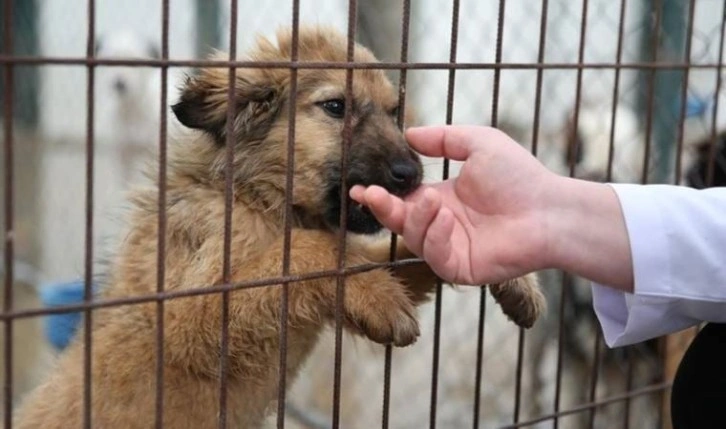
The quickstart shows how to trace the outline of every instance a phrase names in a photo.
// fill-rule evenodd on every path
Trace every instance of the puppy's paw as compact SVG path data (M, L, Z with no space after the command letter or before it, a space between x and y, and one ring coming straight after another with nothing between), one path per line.
M420 334L418 322L415 316L415 310L410 298L405 294L403 285L395 281L391 281L383 284L379 283L365 288L350 287L346 291L345 305L347 318L354 329L374 342L382 344L390 344L401 347L413 344Z
M539 288L537 276L533 273L528 275L498 284L489 286L492 295L499 304L506 315L517 325L524 328L531 328L535 322L546 310L546 300Z

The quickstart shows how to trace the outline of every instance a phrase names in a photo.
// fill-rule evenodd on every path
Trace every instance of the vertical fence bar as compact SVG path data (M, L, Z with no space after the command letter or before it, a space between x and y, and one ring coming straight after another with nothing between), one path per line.
M541 103L543 76L543 69L538 66L537 71L536 84L535 105L533 124L532 155L537 156L538 150L539 134L541 114ZM539 43L537 60L537 64L540 65L544 64L545 57L546 39L548 12L548 0L543 0L542 5L542 10L540 22Z
M480 293L479 322L477 332L477 356L476 363L473 420L473 428L478 428L480 422L481 392L483 373L483 358L485 334L486 302L486 286L481 286ZM501 63L504 19L506 0L500 0L498 11L495 61L496 65ZM495 68L494 71L492 101L491 126L496 128L498 121L498 106L500 75L500 68ZM448 166L445 159L445 170Z
M222 282L228 285L231 281L231 251L232 217L234 194L234 169L233 165L234 153L234 119L236 115L236 103L232 102L235 95L235 83L236 69L233 65L228 70L227 106L225 150L225 179L224 198L225 202L224 221ZM221 293L221 319L220 334L219 405L218 428L223 429L227 428L227 402L228 392L227 383L229 352L228 336L229 324L229 304L230 292L226 290ZM228 57L230 61L236 61L238 4L237 0L230 0L230 21L229 50Z
M651 68L646 81L647 90L646 101L646 118L645 141L644 153L641 180L641 184L647 184L649 177L649 171L651 151L651 138L652 134L655 97L655 88L656 68ZM650 49L652 53L651 61L655 65L658 61L658 47L661 25L661 20L662 4L664 0L653 0L653 6L655 13L655 22L652 28L652 37L650 40Z
M167 91L168 75L168 64L163 64L160 69L161 78L160 89L159 136L159 159L158 184L159 188L158 203L157 272L157 292L162 293L165 288L166 230L167 221L166 204L167 184L166 180L167 168L167 113L168 95ZM156 405L155 428L163 429L164 389L164 299L158 298L156 309L156 348ZM169 0L162 0L161 45L161 60L168 60L169 52Z
M476 364L473 412L473 429L479 429L480 413L481 390L483 373L483 353L485 334L486 299L486 287L480 287L480 293L479 318L477 332L477 355Z
M531 152L536 158L538 151L539 133L541 114L541 103L543 76L543 69L538 67L536 74L535 105L533 122L532 143ZM520 328L518 347L518 357L516 379L515 406L513 422L519 423L521 386L522 369L523 365L524 339L525 332ZM540 20L539 43L537 60L537 64L540 65L544 63L545 56L548 10L548 0L543 0Z
M593 363L590 375L591 380L590 384L589 401L591 403L595 403L597 392L597 385L599 377L599 373L601 358L601 330L597 328L596 329L594 344L594 352ZM593 407L589 409L588 428L592 429L596 426L594 426L597 408Z
M533 124L531 153L536 157L538 153L539 136L541 115L541 107L543 76L543 69L538 66L536 74L536 83ZM548 13L548 0L543 0L540 21L539 42L537 58L537 65L543 65L545 60L546 38ZM521 381L523 361L522 357L524 349L524 330L520 329L520 337L518 347L518 357L516 381L517 385L515 395L516 401L514 415L514 423L519 422L519 400L521 393Z
M554 412L558 413L560 409L560 405L562 384L562 371L564 360L564 312L567 301L568 289L574 286L572 283L574 279L567 273L563 273L563 277L560 301L559 318L558 351L557 360L555 393L554 406ZM584 61L584 52L586 36L587 24L588 0L583 0L582 5L582 11L580 27L580 38L578 52L578 65L582 66ZM577 132L579 121L580 107L582 87L582 77L583 69L578 66L576 82L575 107L573 121L573 129ZM569 176L574 178L577 156L569 156ZM573 147L576 139L573 139L567 152L575 155L578 148ZM559 418L555 415L553 425L554 429L559 428Z
M4 68L4 94L3 98L4 126L4 197L4 211L5 215L4 236L4 263L5 268L3 312L12 312L13 306L13 281L14 273L13 267L14 251L14 207L13 180L14 176L13 125L14 84L13 79L14 70L13 63L9 61ZM8 429L12 427L13 368L13 343L12 339L13 327L13 318L4 320L4 353L5 365L4 372L5 380L3 388L4 394L4 427ZM4 43L3 53L8 56L13 56L13 0L5 0L4 5L3 39Z
M588 0L583 0L580 33L580 38L578 54L578 64L584 65L584 58L586 39L588 7L589 3ZM590 401L592 402L596 393L597 382L598 378L599 358L600 331L597 329L595 341L595 354L591 371L591 384ZM579 119L582 97L582 81L583 69L578 67L577 76L575 100L575 109L573 121L573 128L576 134L579 127ZM578 156L570 157L570 175L574 177L575 173L575 163ZM590 408L590 429L594 421L596 412L596 408ZM569 153L575 154L577 149L571 147ZM578 139L572 139L573 144Z
M432 364L432 375L430 409L430 421L429 428L434 429L436 426L437 407L438 387L438 380L440 340L441 313L442 301L442 283L440 279L437 279L435 294L434 334ZM444 162L444 174L448 176L447 159Z
M674 185L680 185L682 179L681 175L682 165L682 155L684 144L684 137L687 97L690 73L690 67L686 67L683 72L683 77L681 85L679 116L677 132L677 149L675 154ZM691 61L691 57L693 30L695 11L695 0L690 0L689 5L688 25L686 35L686 44L684 56L684 62L690 66Z
M567 293L570 286L566 280L567 280L568 273L563 273L563 278L559 305L558 322L558 346L556 366L556 371L555 394L553 406L553 412L557 414L560 410L561 389L562 381L562 371L564 360L564 332L565 328L564 323L564 312L567 301ZM553 429L557 429L559 426L559 419L557 415L555 415L553 422Z
M588 0L583 0L582 5L582 13L580 29L580 39L578 53L578 65L583 65L587 25ZM580 106L582 95L582 79L583 69L578 66L576 81L575 106L573 121L573 129L577 132L579 125ZM571 156L569 160L570 164L570 176L575 177L575 171L577 156ZM579 150L574 145L577 139L572 139L569 150L568 152L574 154Z
M93 211L94 201L93 196L94 188L93 184L94 172L94 99L95 66L87 63L87 85L86 142L86 171L85 252L84 301L88 303L92 302L93 258ZM88 308L84 313L84 356L83 363L84 367L83 406L83 426L87 429L92 427L91 403L92 399L92 310ZM86 55L89 60L94 56L95 48L95 0L88 0L87 21L88 19Z
M393 349L392 345L386 345L384 359L384 385L382 411L382 429L388 429L390 421L390 402L391 374L393 353ZM401 64L408 62L408 51L411 9L410 0L404 0L403 4L402 21L402 29L400 59ZM399 73L399 82L398 99L399 105L397 121L399 127L402 132L405 128L405 114L406 100L407 78L407 69L401 68ZM391 233L390 261L395 261L396 257L397 239L396 234Z
M433 343L431 396L430 411L430 428L433 429L436 427L438 395L438 377L440 360L441 315L443 296L442 297L443 286L441 279L437 279L436 286L435 297L434 339ZM450 47L449 64L456 64L458 37L460 1L454 0L453 4L452 13ZM447 89L446 124L451 124L453 119L453 109L455 85L455 77L456 67L449 69ZM443 163L442 180L447 180L449 176L450 163L448 159L444 159Z
M521 326L518 330L518 336L517 361L515 375L515 392L513 416L513 423L518 423L520 418L521 398L521 389L523 369L523 361L525 341L525 330Z
M608 162L606 174L606 181L610 182L612 178L613 161L615 153L615 148L614 148L617 114L621 73L621 69L617 66L614 71L615 75L612 96L611 125L609 140L609 145ZM626 19L627 0L621 0L619 17L618 36L615 64L619 66L622 60L625 19Z
M626 355L628 361L626 375L626 384L625 391L628 392L632 390L633 384L634 368L632 351L629 349L625 349ZM630 425L630 405L631 399L629 395L626 399L624 404L625 410L623 414L623 429L629 429Z
M282 275L287 277L290 273L291 234L293 218L292 202L293 198L293 177L295 157L295 136L298 69L291 66L290 75L289 124L288 123L285 199ZM289 293L289 283L285 282L281 285L280 320L280 336L278 393L277 428L283 429L285 424L286 387L287 375L288 321ZM298 59L299 43L299 0L292 1L291 63L296 63Z
M345 265L346 246L347 210L348 186L346 176L348 165L348 154L352 136L351 120L353 105L353 70L349 67L346 71L345 100L343 143L341 153L341 184L340 205L341 205L338 253L336 287L335 332L335 347L332 426L335 429L339 427L340 417L341 377L342 355L342 338L343 308L345 289L345 278L342 271ZM357 16L357 0L349 0L348 15L347 46L347 62L351 64L354 60L355 39Z

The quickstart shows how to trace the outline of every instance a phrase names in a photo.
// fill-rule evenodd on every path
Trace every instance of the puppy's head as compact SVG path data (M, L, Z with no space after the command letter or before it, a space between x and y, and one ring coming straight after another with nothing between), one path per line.
M356 184L379 185L400 196L408 194L420 184L422 176L421 160L407 145L397 125L398 95L382 70L354 70L352 85L352 98L346 103L346 70L299 68L294 95L291 70L283 68L237 68L233 84L233 122L228 124L229 69L225 68L208 68L186 82L178 104L173 106L174 113L184 126L204 131L208 138L203 142L214 155L208 166L212 179L224 177L224 146L229 137L234 143L234 179L238 188L271 208L283 207L291 104L294 99L294 163L292 203L299 219L333 228L340 226L342 177L348 187ZM300 28L298 54L300 62L346 62L347 38L329 28ZM290 61L292 48L290 31L280 31L275 44L262 38L247 58L254 61L277 62ZM347 205L346 227L352 232L372 233L382 228L368 210L354 203L345 195L342 203ZM375 62L375 57L366 49L356 44L354 56L355 62ZM350 131L346 172L341 171L341 161L346 129ZM344 126L347 113L350 123L349 129Z

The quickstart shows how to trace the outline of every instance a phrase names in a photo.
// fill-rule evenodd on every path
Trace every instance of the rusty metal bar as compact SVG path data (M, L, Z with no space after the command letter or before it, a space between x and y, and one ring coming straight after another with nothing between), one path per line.
M16 310L0 313L0 321L83 311L100 308L106 308L154 302L161 299L168 300L197 296L216 294L226 291L231 291L263 287L287 282L292 283L338 276L348 276L378 269L389 269L423 263L422 259L407 259L393 262L377 263L370 263L352 266L341 270L325 270L290 276L252 280L222 284L212 286L204 285L187 289L166 290L162 293L142 294L128 297L109 299L97 299L92 302L33 309Z
M562 288L560 300L559 317L558 349L556 373L556 380L554 406L555 415L560 412L560 405L562 382L562 371L564 359L564 313L567 300L568 289L572 286L572 277L567 273L563 273ZM578 53L578 63L583 64L587 25L588 0L583 0L582 5L582 11L580 27L580 37ZM580 106L582 86L582 69L578 69L576 81L575 108L573 122L573 130L577 132L579 121ZM569 174L571 178L575 176L576 155L569 157ZM558 416L555 416L553 424L554 429L559 428L559 421ZM569 153L576 153L575 150L581 150L572 147L575 139L574 138L569 147Z
M430 429L436 428L438 393L438 377L440 361L441 312L443 296L442 297L443 285L441 279L437 279L435 292L434 315L434 332L432 356L431 392L430 405ZM454 0L452 10L450 49L449 62L456 65L458 39L459 21L460 1ZM446 116L445 121L447 125L452 124L455 86L455 76L456 68L449 69L447 92ZM446 157L443 161L442 172L442 180L447 180L449 176L450 162Z
M641 180L642 185L648 183L648 177L650 161L651 145L651 140L655 98L655 69L651 69L647 82L647 99L646 114L645 141L643 165ZM658 42L660 34L662 10L662 0L654 0L655 18L655 22L653 30L653 34L651 43L652 49L652 63L658 63Z
M346 175L348 164L348 155L352 137L353 83L353 69L347 69L346 73L344 122L343 135L343 141L341 153L341 168L340 205L341 205L337 267L342 270L345 265L346 247L348 185ZM338 276L336 280L335 334L335 347L332 424L333 429L338 429L340 422L341 373L342 359L342 334L345 281L344 277ZM355 37L357 18L357 0L349 0L348 7L347 52L347 63L353 63L354 59Z
M167 219L166 206L167 176L167 113L168 95L167 91L168 73L168 67L162 66L160 70L161 76L159 130L159 164L158 181L159 185L158 206L157 269L157 292L163 292L165 288L166 235ZM156 310L156 347L156 387L155 428L163 429L164 389L164 301L160 299L157 303ZM169 0L162 0L162 16L161 29L162 33L161 54L161 59L167 59L169 54Z
M291 68L290 75L289 117L287 144L287 151L284 228L283 245L282 276L287 276L290 272L291 256L291 237L293 217L292 203L293 199L293 177L295 157L295 136L298 71ZM282 283L282 292L280 306L280 341L278 379L278 393L277 428L283 429L285 424L285 417L287 370L289 283ZM291 61L297 61L299 48L299 0L293 0L292 7Z
M633 386L634 366L632 353L630 349L626 349L626 355L628 360L628 364L626 376L626 387L625 391L630 392ZM629 396L625 398L625 411L623 414L623 428L628 429L630 426L630 403L631 397Z
M612 180L612 174L613 162L615 151L614 146L617 115L616 117L619 94L621 71L618 67L614 71L615 74L612 100L611 125L609 140L609 147L608 162L606 174L606 181L609 182ZM618 37L616 55L616 64L621 64L623 50L624 26L626 16L627 0L621 0L618 31Z
M531 152L536 158L538 150L540 119L543 76L543 69L537 69L535 97L535 107L533 123L532 142ZM523 367L523 358L525 338L525 331L520 328L519 332L518 351L516 375L514 417L513 422L518 424L520 412L521 383ZM548 0L543 0L540 21L539 44L538 51L537 64L544 63L546 39L548 8Z
M158 67L165 65L171 67L244 68L259 69L263 68L282 69L353 69L408 70L529 70L579 70L618 69L647 70L716 69L720 66L718 62L695 63L691 64L682 62L633 62L617 64L604 62L579 63L524 63L518 62L506 63L464 62L453 64L446 62L420 62L412 63L390 62L358 62L353 64L345 62L269 61L230 61L226 60L134 59L93 58L73 57L0 55L0 64L31 65L37 66L56 65L69 65L122 67Z
M593 363L590 375L591 379L589 397L589 403L596 403L597 385L599 378L599 372L601 360L601 341L602 333L600 329L596 328L594 346L593 345L594 351ZM590 408L588 428L593 429L595 421L597 408Z
M538 150L541 107L541 102L543 78L543 69L537 69L535 99L535 106L533 124L531 153L536 157ZM523 367L523 359L525 336L525 331L520 328L519 333L515 394L514 424L519 422L522 373ZM537 64L543 64L545 59L546 36L548 12L548 0L543 0L540 21L539 43L537 60Z
M584 55L586 35L587 25L588 0L583 0L582 5L582 13L580 29L580 39L578 53L578 63L583 63L584 59ZM573 129L577 132L579 124L579 119L582 88L582 69L577 69L575 100L575 108L573 120ZM575 171L577 156L572 156L568 158L570 163L569 168L570 168L569 173L571 177L575 177ZM571 139L571 143L568 152L574 154L580 149L573 147L577 139Z
M432 429L436 427L437 402L438 390L438 381L440 338L441 310L442 302L442 283L440 279L437 282L435 292L435 302L434 313L435 317L434 322L434 335L432 359L432 376L431 390L429 426Z
M472 427L475 429L479 429L480 411L481 391L483 371L483 356L485 327L486 305L486 287L482 286L480 290L479 322L477 332L477 353L475 379L475 386L473 410L473 423Z
M538 423L584 412L593 408L600 408L615 403L650 394L657 393L670 388L673 383L668 382L664 382L633 390L629 390L625 393L605 398L597 402L582 404L566 410L538 417L534 419L519 423L500 427L499 429L512 429L526 427L534 425Z
M382 429L388 429L390 421L390 400L391 374L393 354L393 350L392 345L386 345L384 356L384 385L382 411ZM404 0L403 4L402 19L402 30L400 60L403 64L408 62L408 47L409 43L411 6L410 0ZM399 105L398 112L397 121L399 128L403 132L405 128L405 117L407 78L407 70L402 69L399 73L398 101ZM397 238L396 234L392 232L391 237L390 252L389 261L396 261Z
M93 197L94 159L94 91L95 68L94 64L87 64L87 89L86 100L87 104L86 125L86 165L85 240L84 301L89 302L93 300L92 282L93 278L93 209L94 201ZM84 382L83 391L83 428L92 429L92 394L91 390L92 384L92 313L89 308L84 315L84 339L83 378ZM87 20L88 19L86 54L87 58L93 58L95 50L95 0L88 0Z
M14 88L14 68L12 63L8 63L4 69L4 104L3 108L4 118L4 210L5 215L4 236L4 264L5 268L3 313L9 313L13 310L14 256L14 190L13 181L14 177L13 118ZM4 327L4 400L3 404L4 418L4 427L8 429L12 428L13 382L13 343L12 339L13 329L13 320L5 320ZM13 0L5 0L3 30L3 53L9 56L13 55Z
M232 217L234 194L234 169L233 165L235 144L234 121L236 114L236 103L231 103L235 96L235 82L236 70L235 66L230 66L228 72L226 127L225 151L224 218L222 283L229 283L231 279L231 249ZM221 316L219 386L219 406L218 425L219 429L225 429L227 425L227 415L229 348L229 338L228 332L229 326L229 306L230 294L228 290L221 293ZM228 58L230 62L236 60L237 40L237 25L238 7L237 0L230 0L230 26Z
M524 353L525 339L525 330L521 326L518 331L517 363L515 373L515 393L513 417L513 423L518 423L520 418L521 399L521 395Z
M562 371L564 359L564 332L565 328L564 323L564 311L567 300L567 293L570 286L566 281L567 273L563 273L563 278L559 306L559 311L558 315L559 319L558 328L558 347L556 369L556 374L555 395L553 407L555 416L560 412L560 404L562 377ZM555 417L553 424L553 429L557 429L559 426L559 420Z
M537 72L536 83L535 106L533 125L533 136L531 152L536 157L538 152L539 132L540 124L541 102L543 78L543 69L538 67ZM542 10L540 22L539 42L537 64L543 64L545 57L546 37L548 13L548 0L543 0L542 5Z
M684 71L683 81L681 89L678 127L677 130L677 149L675 155L674 184L679 186L681 182L682 159L684 143L684 134L688 86L690 73L690 68L686 68ZM684 61L688 64L691 60L691 56L693 33L695 10L695 0L690 0L689 5L689 12L687 29L686 44L684 56Z

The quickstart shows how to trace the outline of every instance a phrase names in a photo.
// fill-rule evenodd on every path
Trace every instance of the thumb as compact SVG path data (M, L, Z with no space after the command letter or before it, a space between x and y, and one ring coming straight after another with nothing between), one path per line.
M409 144L417 151L424 155L434 157L445 157L453 160L462 161L466 160L477 147L476 140L484 140L491 135L492 128L471 126L433 126L431 127L423 127L409 128L406 132L406 138Z

